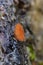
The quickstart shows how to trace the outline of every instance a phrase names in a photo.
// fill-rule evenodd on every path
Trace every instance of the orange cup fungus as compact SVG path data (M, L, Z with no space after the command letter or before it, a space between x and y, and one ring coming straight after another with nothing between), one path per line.
M17 40L21 41L25 41L25 33L23 27L20 23L17 23L15 26L14 31L14 35Z

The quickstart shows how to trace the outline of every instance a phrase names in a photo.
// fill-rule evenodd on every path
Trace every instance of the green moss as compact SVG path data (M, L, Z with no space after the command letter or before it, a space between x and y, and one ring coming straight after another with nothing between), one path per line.
M29 47L27 47L27 50L29 50L29 54L30 60L33 60L31 61L35 60L36 56L34 51L32 45L29 45Z
M39 65L43 65L43 61L42 63L38 63Z

